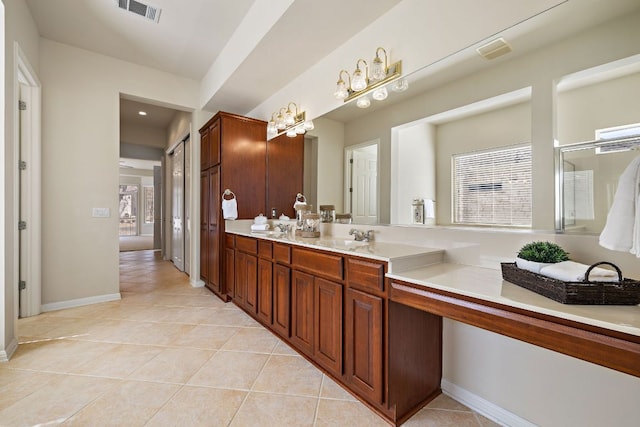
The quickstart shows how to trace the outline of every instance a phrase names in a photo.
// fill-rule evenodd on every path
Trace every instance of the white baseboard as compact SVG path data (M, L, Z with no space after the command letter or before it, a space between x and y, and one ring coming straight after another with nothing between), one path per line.
M514 427L536 427L536 425L466 390L442 378L441 385L443 392L473 410L499 424L503 426Z
M121 293L116 293L114 294L108 294L91 297L77 299L45 304L42 305L42 312L46 312L69 308L72 308L87 305L104 302L115 301L121 299Z
M0 362L8 362L12 355L14 354L18 347L18 342L16 338L14 338L9 344L7 348L5 350L1 350L0 353Z
M192 287L197 288L203 287L205 286L205 282L199 279L195 279L197 280L191 280L190 282Z

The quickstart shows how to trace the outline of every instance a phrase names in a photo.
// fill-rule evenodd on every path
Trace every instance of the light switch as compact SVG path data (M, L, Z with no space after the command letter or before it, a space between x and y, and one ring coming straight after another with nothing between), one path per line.
M110 216L110 208L92 208L92 217L105 218L111 217Z

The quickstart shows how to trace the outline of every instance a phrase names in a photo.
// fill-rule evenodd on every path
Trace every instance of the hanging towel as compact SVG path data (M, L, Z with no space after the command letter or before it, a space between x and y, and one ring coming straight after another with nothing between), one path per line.
M608 214L606 224L600 236L599 242L601 246L611 250L630 252L640 258L640 155L632 161L619 178L618 185L611 208Z
M233 220L237 219L238 215L237 208L237 203L235 198L228 200L223 197L221 207L223 211L223 218L226 220Z
M567 282L580 282L585 280L585 274L589 266L587 265L572 261L563 261L544 267L540 270L540 274L544 276ZM589 273L589 281L614 282L618 282L618 276L617 272L602 268L596 267Z

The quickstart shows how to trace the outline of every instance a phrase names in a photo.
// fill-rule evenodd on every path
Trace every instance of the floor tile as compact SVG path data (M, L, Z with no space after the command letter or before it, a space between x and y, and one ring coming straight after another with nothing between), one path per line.
M163 348L158 346L144 346L128 344L111 344L111 348L107 350L102 354L72 369L71 372L77 374L98 376L116 378L125 378L163 351Z
M240 328L236 327L212 325L196 325L188 332L177 337L170 345L206 349L221 349L227 341L235 335L236 335Z
M265 392L314 397L318 397L319 395L323 374L306 360L300 356L272 355L268 360L254 384L252 390Z
M291 396L279 395L251 392L247 397L230 425L232 427L250 427L254 426L267 427L276 427L313 426L317 399L309 397Z
M166 348L130 375L130 379L175 383L185 384L211 357L216 351L185 348Z
M262 370L270 356L266 354L243 352L218 351L190 379L188 384L231 389L250 390L256 379Z
M315 426L319 427L338 426L361 427L386 427L389 425L383 419L371 411L362 403L355 401L348 401L328 399L320 399L318 406Z
M202 387L185 386L164 405L145 426L149 427L182 426L227 426L232 419L246 396L246 392L234 390L226 390Z
M328 399L335 399L344 400L357 401L357 399L332 379L326 375L323 375L323 378L321 390L320 397Z
M279 340L271 333L263 328L245 328L240 330L232 338L228 340L222 348L223 350L238 351L249 351L256 352L271 353Z

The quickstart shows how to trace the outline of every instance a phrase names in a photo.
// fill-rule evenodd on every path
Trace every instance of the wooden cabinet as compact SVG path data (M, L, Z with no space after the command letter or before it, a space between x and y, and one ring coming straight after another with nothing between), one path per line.
M296 194L302 190L304 140L302 134L295 138L289 138L284 135L269 142L269 149L266 139L266 122L227 113L219 112L200 129L201 151L201 217L200 276L208 288L227 302L235 291L235 284L225 278L226 268L221 268L221 262L226 263L220 254L226 254L224 242L221 237L224 230L224 219L220 208L222 192L228 188L242 201L238 203L238 219L250 219L261 213L269 213L272 208L291 217L295 216L292 206ZM205 173L217 168L215 182ZM246 303L255 303L257 299L252 299L252 293Z
M273 330L285 338L289 339L291 328L290 316L291 310L291 268L285 265L278 264L274 264L273 269L273 317L272 326Z
M378 296L371 295L355 289L347 289L346 294L345 332L346 360L345 372L347 383L374 403L381 404L383 400L383 315L383 299Z
M371 408L395 425L400 424L440 393L441 367L441 317L388 301L386 275L387 263L378 260L346 255L263 239L239 235L227 243L235 246L233 263L229 253L226 265L234 265L235 289L234 302L264 325L285 339L300 353L346 387Z
M234 298L235 288L235 239L233 235L227 234L225 238L225 270L224 278L226 287L225 287L227 294L230 298Z

